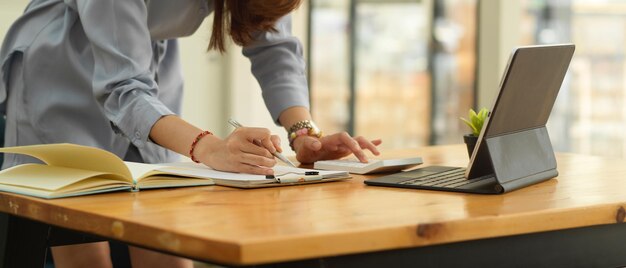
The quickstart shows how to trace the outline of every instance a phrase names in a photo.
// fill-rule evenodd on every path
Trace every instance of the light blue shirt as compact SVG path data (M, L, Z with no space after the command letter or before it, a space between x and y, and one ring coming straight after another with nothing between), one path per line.
M103 148L123 157L131 144L135 145L145 162L169 162L175 159L173 153L151 142L148 137L151 128L161 116L180 113L183 84L176 38L193 34L212 10L212 1L201 0L32 0L21 17L14 23L5 38L0 54L0 102L6 101L7 126L5 133L5 146L67 142ZM261 86L264 101L275 121L284 109L294 106L309 107L308 92L301 43L291 35L291 18L287 16L277 21L276 32L258 32L252 44L243 48L243 53L252 62L252 72ZM4 167L30 161L20 156L10 156L5 159ZM205 90L220 90L216 87Z

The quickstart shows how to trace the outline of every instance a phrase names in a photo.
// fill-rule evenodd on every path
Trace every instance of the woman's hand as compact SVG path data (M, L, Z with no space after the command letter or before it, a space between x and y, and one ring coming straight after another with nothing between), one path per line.
M353 154L362 162L368 162L367 158L363 150L370 150L375 156L380 154L376 146L382 144L382 140L378 139L370 141L363 137L359 136L354 138L345 132L342 132L320 138L309 136L298 136L293 142L294 149L296 152L296 158L301 163L311 163L320 160L338 159L348 155Z
M276 151L282 152L279 136L271 135L270 130L263 128L249 128L243 127L235 129L226 139L220 139L212 136L201 139L196 146L195 157L201 162L217 170L235 172L268 175L272 175L273 171L272 167L277 163L272 153Z

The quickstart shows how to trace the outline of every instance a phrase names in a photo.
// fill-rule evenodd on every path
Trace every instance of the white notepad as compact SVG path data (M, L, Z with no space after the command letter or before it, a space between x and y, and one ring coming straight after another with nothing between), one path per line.
M421 156L412 158L388 159L369 159L369 163L362 163L355 159L348 159L330 160L318 161L314 163L314 168L324 170L338 170L345 171L356 174L366 174L386 172L397 172L423 163Z
M274 174L273 178L269 178L264 175L258 175L252 174L227 172L215 170L204 165L191 162L180 162L176 163L168 163L166 171L172 173L178 173L181 175L195 177L210 177L216 185L228 186L242 188L254 188L271 187L292 185L318 183L335 181L349 179L350 177L349 172L338 170L330 170L320 171L309 169L298 168L281 165L273 166ZM311 175L307 175L308 172L315 173Z

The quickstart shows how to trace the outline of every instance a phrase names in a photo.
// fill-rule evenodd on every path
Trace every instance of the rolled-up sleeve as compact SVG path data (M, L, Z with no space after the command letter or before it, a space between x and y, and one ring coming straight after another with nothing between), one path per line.
M255 41L251 44L243 48L243 54L250 59L252 65L251 70L253 74L259 83L262 89L262 93L265 103L273 118L277 123L279 115L286 109L295 106L301 106L309 108L309 96L302 45L298 39L291 35L291 16L289 15L280 19L275 26L276 32L271 31L258 33L255 36Z
M138 147L142 147L148 139L149 133L155 122L164 115L174 114L157 98L158 87L150 68L152 57L152 48L150 35L147 24L147 13L146 6L143 0L77 0L73 3L76 8L93 52L94 66L92 84L95 97L101 105L105 115L110 121L114 129L129 138L132 143Z

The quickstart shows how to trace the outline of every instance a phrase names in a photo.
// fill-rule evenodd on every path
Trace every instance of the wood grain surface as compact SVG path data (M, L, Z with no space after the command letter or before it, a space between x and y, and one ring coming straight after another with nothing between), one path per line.
M0 211L64 227L197 259L230 264L256 264L421 246L595 225L620 223L624 221L626 202L626 160L581 155L557 153L559 176L546 182L502 195L479 195L369 186L362 183L368 176L357 176L347 181L308 185L245 190L218 186L212 186L114 193L53 200L45 200L0 192ZM462 145L448 145L383 153L386 158L399 157L422 156L426 165L466 166L469 158Z

